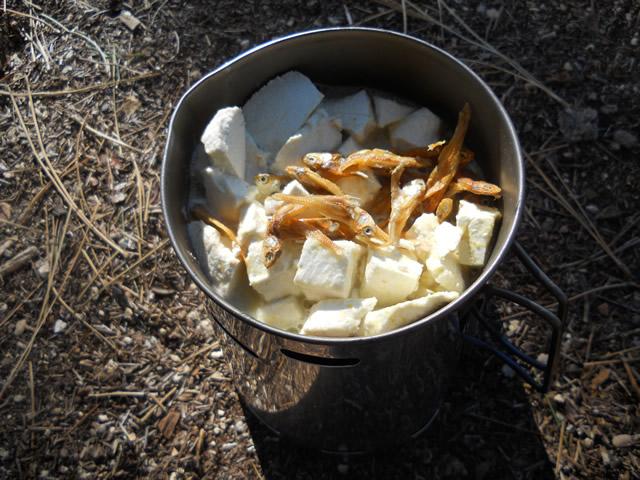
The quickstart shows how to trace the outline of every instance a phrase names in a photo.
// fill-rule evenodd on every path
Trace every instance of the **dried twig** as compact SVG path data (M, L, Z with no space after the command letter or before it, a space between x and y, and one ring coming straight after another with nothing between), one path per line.
M566 424L566 419L563 419L559 436L559 444L557 450L556 459L555 472L558 473L560 469L561 465L561 461L563 456L563 452L564 436Z
M100 398L123 397L146 397L147 393L143 391L115 391L111 392L103 392L91 393L87 396L94 398Z
M110 88L116 85L124 85L153 78L159 76L161 72L149 72L125 78L99 83L82 87L63 90L39 91L30 92L32 97L52 97L86 93ZM28 97L30 93L21 91L14 91L0 90L0 95L19 97Z
M148 153L144 150L140 149L120 140L102 132L90 126L85 124L83 119L78 116L74 114L69 114L70 118L72 119L81 125L84 125L84 128L95 135L119 146L125 147L131 150L141 154Z
M628 362L624 359L623 360L623 364L631 386L634 392L638 398L639 401L640 399L640 387L636 379L631 367Z
M179 362L176 367L178 367L187 363L191 361L196 358L196 357L213 349L219 346L219 342L215 341L217 342L215 342L204 347L198 350L190 355L186 358Z
M21 268L31 261L38 253L39 251L35 246L29 246L5 262L0 266L0 277L13 272Z

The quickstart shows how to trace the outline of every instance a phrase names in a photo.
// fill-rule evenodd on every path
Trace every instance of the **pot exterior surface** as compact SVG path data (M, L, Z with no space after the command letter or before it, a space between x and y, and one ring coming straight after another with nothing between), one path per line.
M448 383L457 366L461 341L456 313L439 319L408 335L386 337L371 343L327 347L291 341L279 336L266 333L246 323L240 322L210 300L207 305L225 347L226 356L232 367L234 382L245 405L270 428L302 445L334 452L361 452L409 439L430 423L437 413Z

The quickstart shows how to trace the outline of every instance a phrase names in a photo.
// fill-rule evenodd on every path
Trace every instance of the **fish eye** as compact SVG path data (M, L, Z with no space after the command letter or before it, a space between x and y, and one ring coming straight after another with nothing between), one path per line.
M273 260L274 256L275 255L271 252L267 252L265 255L265 259L269 262Z
M258 181L261 183L267 183L268 181L268 175L266 174L260 174L258 177Z
M363 233L367 236L369 236L373 235L373 229L371 226L367 226L363 229Z

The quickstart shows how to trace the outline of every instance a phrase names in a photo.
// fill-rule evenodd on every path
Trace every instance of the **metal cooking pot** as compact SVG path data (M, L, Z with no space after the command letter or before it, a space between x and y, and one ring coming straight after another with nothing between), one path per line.
M506 111L486 84L469 68L439 48L409 36L382 30L359 28L335 28L299 33L266 43L239 56L205 76L187 91L173 112L162 167L161 193L168 232L177 254L190 276L208 297L207 307L224 341L238 392L245 405L271 429L306 445L330 451L364 451L413 437L428 427L438 412L448 380L456 368L463 339L492 351L537 389L546 391L557 364L561 329L566 315L566 298L514 241L523 208L524 192L524 166L516 134ZM268 80L290 70L297 70L322 84L363 86L387 91L433 109L453 126L463 104L469 101L473 114L467 141L476 154L488 180L503 187L502 220L496 235L495 245L483 271L457 300L411 325L375 337L338 339L303 336L274 329L257 321L215 293L192 252L186 226L185 207L189 186L189 162L207 123L220 107L243 104L249 96ZM485 299L496 295L519 304L539 315L549 324L551 332L546 364L531 358L514 346L473 306L481 293ZM556 314L515 293L486 285L512 247L534 276L544 283L558 300L559 309ZM466 333L464 324L485 325L501 348ZM530 372L532 368L542 370L541 381Z

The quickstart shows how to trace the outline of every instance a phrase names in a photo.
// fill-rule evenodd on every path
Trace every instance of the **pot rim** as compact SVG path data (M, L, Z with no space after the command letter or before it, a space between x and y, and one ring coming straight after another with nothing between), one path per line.
M516 131L506 110L498 98L484 81L465 64L444 50L430 43L406 34L384 29L363 27L332 27L299 32L276 38L256 46L227 61L201 78L184 93L174 108L167 131L168 133L163 154L161 170L161 196L163 217L174 251L191 278L208 297L226 311L239 319L260 330L293 341L326 346L369 343L388 339L393 336L407 334L425 324L452 314L480 292L503 260L514 240L521 219L525 195L525 172L523 158ZM214 292L206 282L202 282L188 266L187 255L177 242L167 211L167 169L170 141L176 116L185 101L202 83L237 62L271 46L302 37L323 35L334 32L385 35L401 38L410 42L415 42L454 63L481 86L497 107L500 115L504 121L515 146L518 194L514 217L505 242L496 256L483 270L470 286L464 290L457 299L423 318L403 327L377 335L364 337L342 337L338 338L301 335L272 327L255 319L246 313L238 309Z

